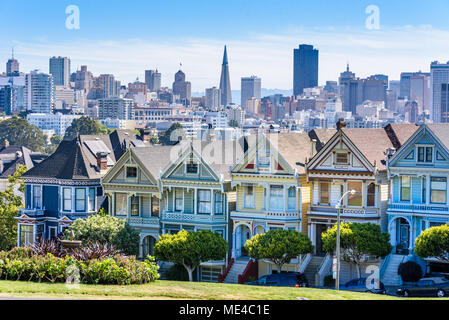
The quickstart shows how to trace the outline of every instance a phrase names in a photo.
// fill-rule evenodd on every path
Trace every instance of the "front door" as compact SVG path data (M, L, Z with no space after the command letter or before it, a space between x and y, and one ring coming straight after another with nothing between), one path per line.
M322 235L323 232L327 231L328 228L327 225L323 224L317 224L316 227L316 255L321 256L327 255L323 248Z
M400 219L399 232L398 237L399 235L398 242L398 243L403 252L403 253L407 253L409 248L410 242L410 227L408 223L405 219Z

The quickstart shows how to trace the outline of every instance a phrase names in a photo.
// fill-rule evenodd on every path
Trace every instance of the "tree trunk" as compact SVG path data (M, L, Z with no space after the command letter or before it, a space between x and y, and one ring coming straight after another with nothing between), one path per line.
M192 268L184 264L184 266L186 269L188 273L189 277L189 282L193 282L193 274L194 268Z
M278 273L280 274L282 269L282 265L284 264L277 264Z
M358 278L361 278L361 267L359 263L356 263L357 271Z

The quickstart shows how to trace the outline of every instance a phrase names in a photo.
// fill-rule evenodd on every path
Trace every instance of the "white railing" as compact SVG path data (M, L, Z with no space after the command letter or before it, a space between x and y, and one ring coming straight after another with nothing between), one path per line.
M226 215L221 215L199 214L190 214L174 212L163 212L161 218L161 220L168 221L174 221L197 222L225 222L226 220Z
M321 287L324 286L324 279L330 272L332 268L333 257L329 254L327 254L316 274L316 278L315 280L317 285Z
M28 216L43 216L45 212L45 209L19 209L18 211L19 215L24 214Z
M128 220L129 224L132 225L159 225L159 217L147 217L149 218L141 217L130 217Z
M300 273L304 273L306 269L312 258L312 255L310 254L308 254L301 263L299 270Z

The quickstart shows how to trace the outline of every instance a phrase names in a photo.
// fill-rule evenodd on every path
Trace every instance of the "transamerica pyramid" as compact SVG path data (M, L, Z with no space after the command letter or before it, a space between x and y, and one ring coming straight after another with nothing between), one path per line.
M224 50L224 54L222 67L222 71L220 81L221 101L221 105L226 106L232 103L231 87L230 82L229 69L227 53L227 49L225 45Z

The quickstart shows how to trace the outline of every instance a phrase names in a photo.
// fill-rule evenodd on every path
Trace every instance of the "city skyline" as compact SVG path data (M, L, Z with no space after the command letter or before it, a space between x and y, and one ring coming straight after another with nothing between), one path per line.
M123 83L133 82L138 77L144 80L144 70L157 68L162 74L162 86L170 87L170 82L182 61L184 71L192 83L192 92L203 92L205 88L219 85L220 66L223 45L227 45L231 70L231 87L239 88L240 78L256 74L263 79L265 88L290 90L292 86L293 57L292 50L300 44L313 44L320 52L319 85L324 85L326 80L336 80L348 61L358 77L365 77L379 73L388 75L392 80L398 80L401 72L429 71L431 62L437 60L444 63L449 59L449 45L445 39L449 38L449 24L438 18L441 11L449 5L437 0L431 7L414 2L412 15L405 19L396 14L398 5L378 0L380 12L380 30L369 30L365 28L367 0L351 6L346 1L339 6L321 1L312 10L309 3L305 5L315 20L298 13L299 19L294 22L283 6L272 12L273 20L271 27L263 26L253 17L245 19L241 12L232 12L232 18L239 23L218 25L224 19L219 16L213 24L216 37L212 36L212 31L201 26L211 22L209 16L196 23L186 18L181 22L176 20L186 6L179 4L168 20L174 25L163 24L160 17L140 21L141 13L133 11L139 22L127 23L124 30L118 30L111 21L119 14L110 8L102 8L103 12L111 15L106 19L94 19L93 12L102 3L90 4L84 1L77 1L81 15L81 26L79 30L67 30L64 25L66 17L65 9L70 3L61 0L56 5L39 4L49 11L38 17L30 16L34 5L26 1L2 1L0 8L7 10L15 5L25 13L16 23L7 17L0 24L5 30L15 25L14 35L5 35L0 42L4 49L0 54L0 59L5 62L10 58L12 46L22 71L27 72L38 68L48 73L48 58L52 56L68 56L72 62L72 72L85 65L95 74L112 73ZM21 26L21 19L29 19L28 28L37 18L44 20L53 13L60 23L45 21L29 29ZM260 17L273 9L274 3L266 3L266 8L254 7L254 13ZM208 9L200 9L201 5L193 4L189 10L205 14L219 5L214 4ZM333 18L324 23L324 18L317 15L321 9L324 17L329 17L332 7L336 10ZM123 18L126 22L132 18L130 10L122 10ZM150 31L142 34L142 26L151 26ZM154 4L153 12L160 10L160 4ZM243 13L249 10L249 4L244 4ZM138 3L143 10L148 4ZM182 22L186 28L176 29ZM3 62L0 72L6 71ZM407 14L409 9L400 7ZM128 50L119 50L125 46ZM291 4L295 9L299 6Z

